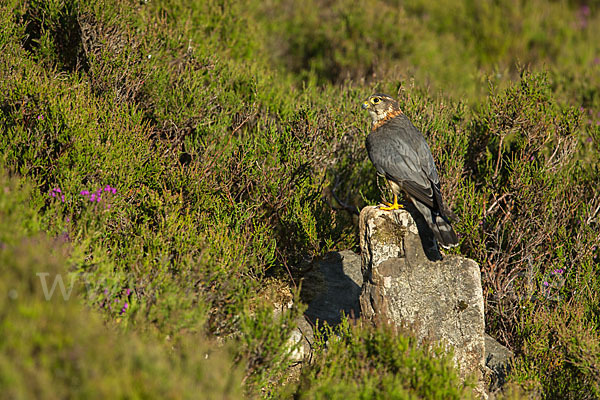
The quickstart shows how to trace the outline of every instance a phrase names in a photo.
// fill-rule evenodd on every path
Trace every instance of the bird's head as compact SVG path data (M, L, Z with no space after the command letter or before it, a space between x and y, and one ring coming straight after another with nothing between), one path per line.
M385 94L373 94L366 99L362 104L362 108L368 111L372 119L373 127L374 129L380 126L388 120L398 115L402 114L402 112L397 101Z

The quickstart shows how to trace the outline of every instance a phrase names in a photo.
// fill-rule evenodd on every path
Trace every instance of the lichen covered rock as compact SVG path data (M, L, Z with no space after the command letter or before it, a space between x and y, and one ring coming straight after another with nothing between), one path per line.
M484 330L484 307L479 266L472 260L454 255L442 257L431 238L419 236L420 228L407 210L383 211L375 207L365 207L360 214L360 235L364 281L360 300L362 317L377 323L385 323L400 327L407 327L413 330L421 340L432 340L440 342L452 349L457 367L464 377L474 376L481 381L485 353Z

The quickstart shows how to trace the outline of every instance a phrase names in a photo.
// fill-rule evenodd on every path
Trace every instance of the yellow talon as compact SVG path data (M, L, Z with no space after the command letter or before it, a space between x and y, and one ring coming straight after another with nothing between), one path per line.
M397 199L397 195L394 194L394 200L392 204L384 202L385 207L380 206L380 209L384 211L389 211L396 210L404 208L402 205L398 204Z

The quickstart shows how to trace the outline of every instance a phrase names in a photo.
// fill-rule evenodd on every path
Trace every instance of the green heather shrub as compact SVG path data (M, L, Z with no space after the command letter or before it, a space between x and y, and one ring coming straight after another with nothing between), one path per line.
M0 253L0 290L1 340L0 347L0 390L5 398L22 399L99 398L197 398L198 393L202 393L204 398L240 398L242 391L241 370L233 367L233 354L230 347L220 347L202 337L191 334L161 340L132 332L124 332L113 322L104 323L101 315L80 303L81 293L86 290L85 286L77 282L68 269L71 249L63 236L53 239L38 231L42 225L32 225L31 213L33 209L27 206L30 192L19 181L2 174L0 180L3 189L0 193L0 234L2 238ZM119 301L119 308L127 310Z
M519 334L523 337L522 356L515 360L512 379L526 388L539 391L543 387L543 393L549 398L574 399L594 399L600 397L600 342L598 336L597 298L594 304L585 304L588 300L583 300L583 305L576 302L562 303L560 307L531 310L521 324ZM597 277L593 285L597 288Z
M445 354L441 348L427 344L419 345L416 339L407 332L399 334L389 327L385 326L375 327L354 325L346 319L335 329L328 326L319 331L315 339L315 359L312 365L303 370L295 398L304 399L320 398L337 399L357 398L364 399L409 399L416 398L439 399L463 399L474 398L471 385L462 383L454 367L450 354Z
M472 122L468 165L470 192L464 203L459 230L468 233L460 249L481 264L486 304L486 329L516 350L517 363L512 379L539 387L547 398L595 398L597 394L597 333L597 299L594 292L599 283L597 271L600 241L597 213L600 206L597 189L600 178L598 166L598 153L591 155L595 162L586 165L577 159L577 147L581 142L579 135L595 135L582 120L581 112L572 107L560 106L550 90L546 75L524 73L520 81L505 91L492 95Z
M598 301L600 142L600 14L597 2L494 1L381 1L359 6L349 1L184 1L144 2L124 0L72 1L11 0L0 5L0 236L7 277L24 296L2 299L3 326L14 357L27 360L10 374L8 359L2 359L1 385L23 391L22 397L52 397L42 380L57 380L61 396L85 397L95 375L106 377L108 397L180 397L205 384L204 355L216 342L227 342L207 369L216 376L215 393L264 398L393 395L404 399L470 396L439 351L420 349L409 335L395 335L385 329L344 326L320 342L313 365L302 369L299 380L288 376L291 346L287 339L303 306L275 315L272 303L288 304L266 295L278 287L293 299L305 264L332 250L358 249L356 211L367 204L378 204L382 195L363 145L370 124L359 103L375 90L396 96L404 112L426 136L438 165L446 202L455 212L462 245L453 252L473 258L481 265L488 331L517 354L510 382L547 398L581 398L598 395ZM39 299L35 263L74 278L78 288L70 301L51 305ZM35 365L41 379L28 387L24 383ZM79 367L65 364L73 350ZM140 363L141 376L130 373L134 362ZM21 311L10 302L30 301ZM37 342L16 334L25 329ZM47 311L57 313L52 322L44 316ZM77 380L81 392L69 392Z
M503 85L518 77L518 64L549 68L559 81L570 79L569 84L557 84L570 94L568 100L591 100L598 106L598 69L600 46L595 38L600 34L597 4L582 3L569 5L564 2L528 1L458 1L446 0L433 2L424 0L396 1L377 0L365 5L347 0L336 1L310 0L298 5L292 0L267 1L259 10L258 19L269 29L266 42L274 63L281 64L300 79L313 79L321 83L349 80L374 84L391 80L408 81L415 78L421 87L429 86L436 92L450 93L471 102L486 95L486 81L491 80L497 85ZM590 81L582 92L574 90L578 82Z
M592 222L594 212L600 203L592 188L598 180L598 171L586 171L574 158L578 141L577 134L583 129L579 112L573 108L559 106L553 98L544 75L525 74L520 82L502 93L494 95L472 122L468 166L474 190L482 196L479 200L470 198L463 230L471 233L463 245L463 249L481 263L484 282L494 283L485 290L488 301L488 326L495 330L495 323L513 319L510 315L517 311L516 303L535 297L541 297L543 277L558 269L577 275L577 270L592 261L593 247L598 245L597 225ZM508 336L513 328L504 325L501 331ZM482 205L479 212L474 212L477 202ZM495 314L501 318L496 321Z

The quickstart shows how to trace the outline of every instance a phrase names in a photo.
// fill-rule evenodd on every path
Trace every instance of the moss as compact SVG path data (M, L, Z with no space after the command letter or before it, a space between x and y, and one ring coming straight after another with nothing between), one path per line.
M382 223L379 225L375 235L374 234L373 239L381 243L387 243L391 244L396 243L400 243L402 239L406 234L407 228L400 225L389 218L384 218Z

